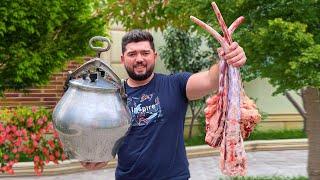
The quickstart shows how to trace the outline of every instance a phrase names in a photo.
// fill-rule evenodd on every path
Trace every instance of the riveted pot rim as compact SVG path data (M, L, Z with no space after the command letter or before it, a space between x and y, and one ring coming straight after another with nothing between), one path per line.
M103 92L113 93L118 91L118 92L120 91L120 87L117 87L120 85L118 85L114 82L106 80L107 82L111 84L110 87L106 88L106 87L93 86L90 84L82 84L77 81L73 80L70 80L69 83L70 87L73 87L79 89L88 91ZM94 81L93 83L95 83Z

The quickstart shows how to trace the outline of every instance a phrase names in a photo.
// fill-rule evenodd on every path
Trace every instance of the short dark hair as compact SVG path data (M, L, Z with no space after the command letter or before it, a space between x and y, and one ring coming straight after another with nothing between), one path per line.
M135 29L128 32L123 36L122 41L122 53L124 53L126 49L126 45L129 43L133 42L148 41L150 43L150 47L151 47L153 51L155 51L153 39L153 37L149 32L138 29Z

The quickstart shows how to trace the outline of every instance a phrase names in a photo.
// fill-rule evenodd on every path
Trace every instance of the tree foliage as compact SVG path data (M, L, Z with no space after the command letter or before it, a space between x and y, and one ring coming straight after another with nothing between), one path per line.
M105 7L104 10L107 18L113 23L121 23L127 30L136 28L145 29L153 28L163 30L167 28L165 27L173 26L177 28L186 30L190 28L193 24L189 19L190 15L194 15L205 20L206 16L212 11L208 8L212 1L208 0L195 0L191 1L185 0L179 0L175 1L167 0L104 0Z
M105 34L105 23L101 15L95 10L96 2L92 0L73 0L65 1L61 0L49 1L25 0L0 0L0 15L1 19L0 24L0 94L7 89L23 89L47 82L51 73L62 67L66 61L84 55L88 54L88 41L92 36Z
M247 38L251 38L249 42L243 43L249 51L247 53L251 61L247 67L246 73L251 73L251 77L255 77L257 76L269 78L271 84L277 87L276 93L284 92L288 90L297 90L307 86L316 86L320 87L320 63L319 44L314 43L313 35L306 31L306 25L299 22L287 22L279 18L273 20L269 20L266 27L260 27L254 32L246 31Z
M202 38L193 33L186 31L179 30L175 28L169 27L164 31L164 35L165 45L160 48L160 54L161 58L164 62L166 68L173 73L185 71L195 73L209 67L214 63L217 58L213 52L208 49L206 49L202 46Z
M320 74L319 55L320 33L319 27L320 21L320 2L317 0L303 0L299 1L291 0L217 0L216 2L227 24L231 24L237 17L243 15L246 20L244 24L239 27L235 34L235 38L245 49L248 60L246 66L242 69L244 80L251 80L258 77L270 79L270 83L278 88L275 93L280 93L290 90L296 90L307 86L320 87ZM171 26L181 29L195 31L201 34L207 35L207 39L213 39L208 33L198 27L188 19L190 15L197 17L212 26L218 31L221 31L211 7L212 0L199 0L191 1L181 0L177 1L155 0L132 0L128 1L108 0L106 3L106 15L114 23L118 22L124 25L125 29L140 28L152 28L164 30L166 26Z
M281 93L290 90L297 90L307 86L320 88L320 56L319 52L320 38L319 23L320 25L320 2L316 0L288 1L274 1L260 0L256 1L244 0L239 4L234 13L239 14L243 13L247 20L245 26L239 34L239 40L246 51L248 62L244 69L245 75L243 76L249 80L257 77L268 78L270 83L277 88L275 93Z

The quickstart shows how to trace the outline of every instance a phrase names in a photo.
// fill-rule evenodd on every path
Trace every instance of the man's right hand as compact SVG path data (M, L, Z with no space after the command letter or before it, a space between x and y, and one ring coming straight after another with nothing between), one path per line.
M86 162L80 161L81 165L85 168L89 170L95 170L100 169L106 166L108 162Z

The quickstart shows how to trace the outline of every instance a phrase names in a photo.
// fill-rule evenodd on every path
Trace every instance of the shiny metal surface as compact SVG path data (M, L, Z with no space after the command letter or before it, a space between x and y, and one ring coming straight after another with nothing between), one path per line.
M97 51L99 52L103 52L108 51L111 47L111 45L109 39L105 37L99 36L94 36L96 37L92 37L89 41L89 45L92 49ZM106 42L109 45L105 48L101 47L97 47L93 45L93 42L96 41Z
M119 90L119 87L117 88L118 85L112 81L107 80L99 78L94 82L90 82L90 81L86 79L87 80L79 79L71 80L69 83L70 86L72 87L76 87L80 89L87 90L93 90L96 92L105 92L114 93Z
M94 58L81 66L73 72L71 72L69 78L66 83L68 89L57 104L53 112L53 124L58 133L63 146L64 150L68 155L81 161L94 162L104 162L113 159L122 140L130 126L130 121L131 117L128 109L126 105L126 95L124 91L123 83L118 76L114 73L110 67L98 58ZM88 74L95 73L98 79L90 79ZM105 71L105 77L101 77L101 70ZM93 73L92 69L100 69ZM87 76L81 76L85 74Z
M66 93L63 96L56 106L53 113L53 121L55 129L58 131L60 139L64 146L64 150L66 151L76 158L82 161L98 162L111 160L115 154L116 142L124 136L129 127L130 115L126 106L118 92L102 91L98 92L94 89L89 90L75 86L70 86ZM106 81L103 79L98 79L98 81ZM96 82L91 83L96 85Z

